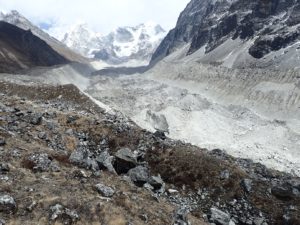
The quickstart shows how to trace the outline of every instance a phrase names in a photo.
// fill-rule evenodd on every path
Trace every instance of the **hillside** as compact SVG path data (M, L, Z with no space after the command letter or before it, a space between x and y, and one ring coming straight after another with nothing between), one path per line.
M0 12L0 21L4 21L11 24L16 26L24 30L31 30L32 33L39 38L44 41L59 54L61 55L69 61L77 62L82 63L88 63L88 59L87 59L79 54L74 52L65 45L48 34L36 26L32 23L26 18L17 11L16 10L12 10L12 11L8 13L4 13Z
M60 55L56 52L44 41L34 35L33 35L31 31L26 31L19 28L6 22L0 21L0 73L7 72L12 73L22 69L27 69L36 66L51 66L68 63L69 61Z

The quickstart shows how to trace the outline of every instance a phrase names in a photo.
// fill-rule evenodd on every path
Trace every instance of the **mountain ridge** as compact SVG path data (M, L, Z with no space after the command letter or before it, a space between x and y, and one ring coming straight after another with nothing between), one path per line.
M87 24L81 23L71 28L69 32L66 33L62 41L64 43L72 49L88 57L104 61L113 64L120 64L134 60L141 61L142 64L148 64L153 53L164 36L165 32L161 26L154 23L143 23L133 27L127 26L123 27L119 27L115 29L107 35L101 35L89 29Z
M17 11L13 10L9 12L1 12L0 15L0 20L9 23L18 27L24 30L31 30L32 33L41 39L47 42L47 44L53 48L58 53L63 56L70 61L72 61L82 63L87 63L88 61L86 58L76 53L70 49L65 45L58 40L54 38L35 25Z
M29 30L26 31L18 27L0 20L0 60L1 64L0 68L0 72L11 72L13 73L19 70L30 68L34 66L52 66L61 64L65 64L69 62L67 59L60 55L50 47L47 43L36 36Z
M263 1L227 0L205 1L192 0L180 15L176 27L170 31L157 49L152 58L151 63L154 64L169 55L175 52L184 46L187 46L183 57L190 55L194 55L196 60L205 63L215 63L228 67L239 68L250 67L271 68L275 66L286 68L291 67L296 67L299 59L300 39L300 5L299 1L290 0L284 1Z

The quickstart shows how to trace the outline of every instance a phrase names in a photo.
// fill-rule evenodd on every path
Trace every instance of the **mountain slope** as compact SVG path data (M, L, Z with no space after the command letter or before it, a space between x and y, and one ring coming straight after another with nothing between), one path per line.
M295 0L280 1L256 0L252 1L242 0L192 0L181 14L175 28L169 32L167 36L162 42L152 57L152 64L169 55L185 45L183 56L190 55L194 55L199 61L207 63L215 63L229 67L266 67L270 68L276 65L286 68L295 67L299 65L300 33L300 2Z
M29 68L35 66L51 66L61 64L68 63L68 60L63 57L56 52L44 41L34 35L33 35L31 31L26 31L19 28L6 22L0 21L0 72L14 72L20 69L24 69Z
M14 10L12 12L6 13L0 12L0 20L3 21L7 22L25 30L31 30L32 33L41 39L45 41L49 45L57 52L61 55L63 56L70 61L73 61L83 63L88 62L88 60L82 56L68 48L68 47L59 41L49 35L36 26L34 25L27 19L18 12Z
M141 62L143 64L147 64L150 60L150 58L164 36L165 32L159 25L151 23L144 23L146 24L141 24L135 27L121 27L117 29L105 36L103 36L90 30L86 24L79 24L73 27L70 31L66 33L64 39L61 41L72 49L90 58L99 59L112 64L118 64L128 62L134 60Z

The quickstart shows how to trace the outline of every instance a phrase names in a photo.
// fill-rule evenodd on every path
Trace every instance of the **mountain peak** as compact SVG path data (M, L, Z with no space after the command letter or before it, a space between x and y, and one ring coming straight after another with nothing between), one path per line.
M145 65L150 59L151 55L165 35L164 29L158 24L151 22L147 22L134 26L129 26L119 27L115 29L107 35L103 36L89 28L88 24L84 23L76 23L66 34L62 41L69 47L90 58L94 58L106 61L110 63L121 63L126 62L129 60L142 60Z

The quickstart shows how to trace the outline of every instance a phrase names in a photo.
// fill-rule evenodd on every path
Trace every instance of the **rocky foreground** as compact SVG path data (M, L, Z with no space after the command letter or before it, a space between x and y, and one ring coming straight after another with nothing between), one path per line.
M203 224L231 225L238 224L260 225L275 224L300 224L300 179L280 172L269 170L264 166L245 159L236 159L218 150L210 151L166 138L163 133L151 133L139 128L132 122L123 116L106 114L87 97L72 85L60 86L32 86L0 82L0 224L92 224L113 225L170 224L174 225Z

